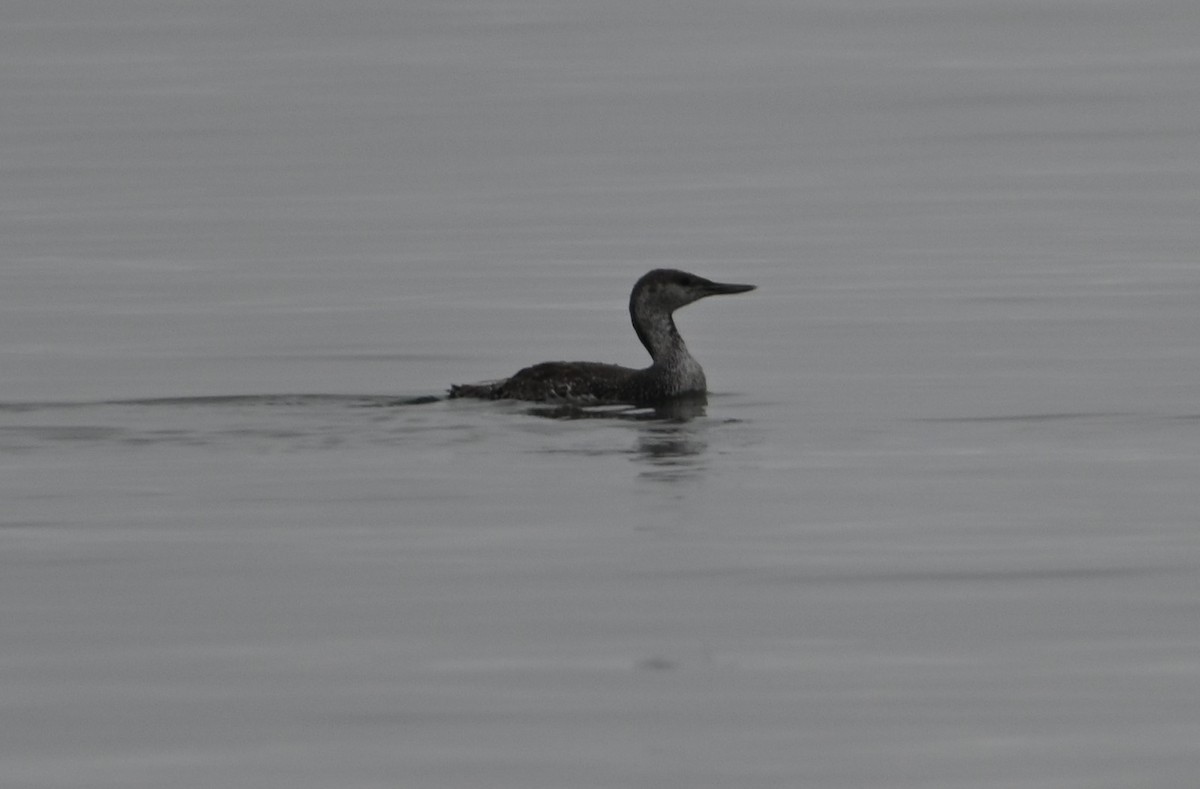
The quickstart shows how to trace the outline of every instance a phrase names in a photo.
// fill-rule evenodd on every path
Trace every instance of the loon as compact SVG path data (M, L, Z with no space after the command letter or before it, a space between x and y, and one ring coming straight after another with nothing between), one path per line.
M651 356L652 364L645 369L634 369L612 364L589 362L546 362L522 369L510 378L477 384L452 385L449 398L515 399L527 401L651 405L682 396L703 395L706 391L706 378L700 364L691 356L671 316L675 310L707 296L742 293L755 289L755 285L718 283L680 270L655 269L642 276L633 287L629 304L632 323L639 339Z

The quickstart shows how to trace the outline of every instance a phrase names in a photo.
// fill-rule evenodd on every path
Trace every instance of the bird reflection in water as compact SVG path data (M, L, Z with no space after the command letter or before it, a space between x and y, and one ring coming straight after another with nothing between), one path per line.
M634 454L638 461L648 467L640 473L641 477L661 482L677 482L694 477L704 470L703 457L708 447L703 419L706 415L707 398L704 392L670 399L651 407L583 407L578 405L562 404L535 407L527 410L529 414L550 419L569 420L591 419L612 420L639 423L637 444Z

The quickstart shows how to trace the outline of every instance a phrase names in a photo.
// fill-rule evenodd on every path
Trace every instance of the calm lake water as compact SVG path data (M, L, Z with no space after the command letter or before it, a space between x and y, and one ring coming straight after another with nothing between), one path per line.
M6 787L462 787L1181 788L1200 772L1200 4L1181 0L920 0L664 4L562 0L173 2L40 0L0 8L0 783ZM537 360L646 361L625 314L629 287L646 270L667 265L760 289L687 307L677 319L713 390L706 408L692 414L605 413L572 419L519 404L435 400L449 384L501 377Z

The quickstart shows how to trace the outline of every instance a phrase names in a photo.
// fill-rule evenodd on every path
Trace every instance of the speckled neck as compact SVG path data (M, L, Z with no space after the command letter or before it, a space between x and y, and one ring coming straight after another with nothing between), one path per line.
M689 355L686 346L676 327L672 315L668 311L635 299L631 304L631 319L638 337L656 364L665 364L674 358Z
M630 302L631 319L638 337L651 356L652 366L645 372L656 381L652 382L656 387L668 392L702 391L706 385L704 373L700 365L691 355L674 322L671 310L636 292Z

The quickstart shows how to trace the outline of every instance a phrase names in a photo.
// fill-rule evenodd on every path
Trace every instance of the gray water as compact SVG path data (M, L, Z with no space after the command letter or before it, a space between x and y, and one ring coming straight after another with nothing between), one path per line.
M822 787L1195 787L1200 761L1200 9L1192 0L942 0L698 3L466 0L235 3L39 0L0 7L0 785L25 787ZM550 358L645 363L624 309L633 280L660 265L760 287L755 293L703 301L677 317L713 391L702 413L545 414L518 403L409 402Z

